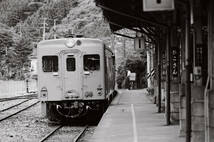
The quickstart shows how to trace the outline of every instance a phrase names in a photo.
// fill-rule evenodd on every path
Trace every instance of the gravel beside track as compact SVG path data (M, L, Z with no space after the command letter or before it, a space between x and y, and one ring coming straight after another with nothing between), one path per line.
M0 142L37 142L46 134L51 131L52 128L56 126L49 126L47 120L47 119L42 118L40 114L40 105L38 104L4 121L0 122L0 132L1 130L0 137L1 137Z
M60 125L57 125L49 124L47 119L41 116L40 107L40 103L39 103L34 106L20 113L15 115L8 119L1 122L0 123L0 132L1 130L0 137L0 142L38 142L49 133L57 127ZM58 142L65 142L69 141L70 142L74 137L80 133L82 126L77 127L75 126L65 126L58 131L54 133L55 134L45 141ZM87 139L93 134L95 127L91 128L92 127L89 127L79 141L83 142L87 142ZM36 101L38 100L34 99L32 100Z
M7 108L15 105L28 99L15 99L17 100L12 100L8 101L0 102L0 111Z
M96 128L96 126L91 126L87 128L87 129L83 135L80 139L79 141L82 142L88 142L89 140L92 136Z
M38 100L37 99L33 99L28 101L27 101L23 103L22 104L12 108L13 109L9 109L0 113L0 122L9 118L27 109L30 107L31 107L37 103L38 103Z

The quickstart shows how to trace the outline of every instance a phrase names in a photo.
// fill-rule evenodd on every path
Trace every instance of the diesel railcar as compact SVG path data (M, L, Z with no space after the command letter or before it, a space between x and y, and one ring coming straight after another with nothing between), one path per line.
M115 58L113 53L110 48L106 47L104 43L100 39L82 38L65 38L63 39L57 39L41 41L38 45L37 51L38 75L38 86L39 98L41 102L42 113L46 115L50 121L59 121L65 119L73 119L81 117L85 115L91 110L99 112L104 112L106 108L110 101L116 93L115 88Z

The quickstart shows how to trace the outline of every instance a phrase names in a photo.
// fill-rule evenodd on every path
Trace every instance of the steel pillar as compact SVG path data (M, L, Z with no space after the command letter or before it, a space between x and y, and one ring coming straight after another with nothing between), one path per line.
M157 43L158 57L158 100L157 98L158 102L158 113L161 113L161 42L160 37L162 36L159 36Z
M171 28L167 29L167 39L166 37L167 41L166 51L167 55L167 69L166 84L167 84L166 89L166 125L170 125L170 75L171 77L170 68L170 56L171 58L170 53L170 29Z
M189 4L187 4L187 10L186 8L187 14L186 12L185 27L185 61L186 77L185 91L186 97L186 142L191 142L191 89L190 74L191 70L190 55L191 48L190 43L190 12L191 8L190 6L191 0Z

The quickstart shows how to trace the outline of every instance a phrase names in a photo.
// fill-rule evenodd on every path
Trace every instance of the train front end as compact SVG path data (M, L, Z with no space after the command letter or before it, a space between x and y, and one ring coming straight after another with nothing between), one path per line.
M38 82L39 98L41 102L41 106L43 114L47 116L49 120L54 121L61 121L65 119L72 119L79 118L87 114L88 110L100 110L103 103L106 99L105 90L104 59L103 43L99 40L80 38L73 38L69 39L62 39L43 41L38 44L37 54L38 56Z

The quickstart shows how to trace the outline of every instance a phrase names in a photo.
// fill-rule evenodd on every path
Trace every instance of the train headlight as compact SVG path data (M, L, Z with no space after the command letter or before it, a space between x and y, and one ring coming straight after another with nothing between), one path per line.
M43 98L48 96L48 91L46 87L42 87L42 88L40 92L40 96Z
M76 40L74 39L68 39L65 43L65 45L69 48L71 48L75 46L76 42Z

